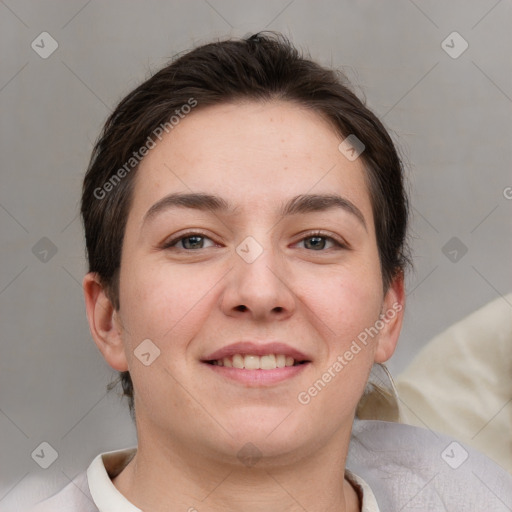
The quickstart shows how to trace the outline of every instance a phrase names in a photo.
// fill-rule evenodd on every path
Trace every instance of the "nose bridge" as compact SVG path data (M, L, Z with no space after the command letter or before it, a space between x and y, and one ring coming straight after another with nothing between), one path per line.
M233 257L233 270L230 274L228 289L225 296L224 306L230 311L249 311L255 316L261 317L277 312L284 314L291 312L294 306L293 295L286 283L286 272L278 252L272 245L272 240L268 233L264 233L254 236L247 236L236 248Z
M261 242L252 236L246 237L236 248L237 261L235 261L235 269L238 281L246 286L245 287L253 286L257 289L251 290L252 294L261 288L261 293L265 292L270 293L272 288L277 285L276 280L279 281L276 276L279 271L278 257L276 248L272 246L272 241L268 234L262 235L257 236Z

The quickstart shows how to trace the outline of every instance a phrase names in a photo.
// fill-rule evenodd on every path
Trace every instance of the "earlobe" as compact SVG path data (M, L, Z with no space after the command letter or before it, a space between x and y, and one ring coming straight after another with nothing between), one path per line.
M393 354L396 348L403 322L405 305L404 277L403 272L399 272L394 278L389 287L384 298L381 318L384 324L379 336L375 351L374 360L377 363L383 363L389 359Z
M86 275L83 280L83 287L88 321L91 334L95 342L103 356L109 365L116 370L121 371L127 371L128 367L124 351L124 347L118 315L99 277L96 273L92 272Z

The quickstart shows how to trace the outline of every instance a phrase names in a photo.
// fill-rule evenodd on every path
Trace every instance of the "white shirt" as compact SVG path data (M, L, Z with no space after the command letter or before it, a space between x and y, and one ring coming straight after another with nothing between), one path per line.
M112 480L128 463L136 452L136 448L127 448L127 449L108 452L100 454L93 460L86 472L82 473L71 483L55 495L37 506L32 512L65 512L77 511L84 512L143 512L126 499L113 484ZM375 497L367 483L361 478L347 470L345 476L356 489L363 502L362 512L380 512Z
M422 428L380 421L358 420L354 425L347 462L346 476L358 491L362 501L362 512L410 512L414 511L445 512L506 512L512 510L512 476L484 455L445 436ZM136 447L99 454L92 462L88 469L58 493L37 505L31 512L141 512L118 491L111 480L123 469L133 455Z

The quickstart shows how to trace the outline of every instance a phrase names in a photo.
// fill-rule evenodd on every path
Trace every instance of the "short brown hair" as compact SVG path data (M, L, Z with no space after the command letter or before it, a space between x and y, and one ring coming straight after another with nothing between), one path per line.
M81 209L90 271L97 272L115 308L119 309L119 274L124 231L132 199L134 178L140 159L140 151L159 127L169 126L171 117L194 99L196 110L212 105L238 100L268 101L277 99L296 103L314 111L326 119L343 138L354 135L365 145L361 158L365 165L367 181L371 199L384 288L386 290L394 277L405 269L408 263L406 237L408 214L408 199L404 188L402 164L394 144L385 128L377 118L349 88L348 80L342 73L326 68L299 54L298 50L283 35L272 32L261 32L248 38L237 40L231 39L205 44L179 56L126 96L110 115L94 148L89 166L84 179ZM132 413L134 404L132 383L129 372L121 372L120 379Z

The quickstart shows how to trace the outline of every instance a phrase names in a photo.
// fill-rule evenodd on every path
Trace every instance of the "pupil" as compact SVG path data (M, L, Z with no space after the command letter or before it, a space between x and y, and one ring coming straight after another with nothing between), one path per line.
M184 247L190 249L197 248L201 246L202 238L201 236L192 236L186 238L182 240ZM192 243L188 242L192 241Z
M312 248L323 248L325 245L325 241L323 237L315 236L316 237L311 237L307 239L306 244L312 246ZM315 241L317 242L313 242L311 245L311 241Z

